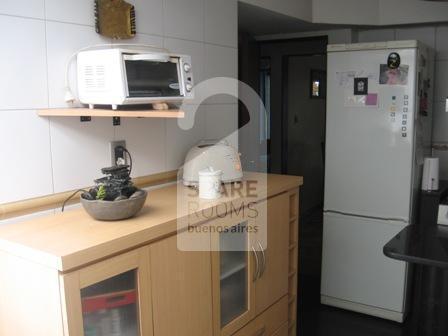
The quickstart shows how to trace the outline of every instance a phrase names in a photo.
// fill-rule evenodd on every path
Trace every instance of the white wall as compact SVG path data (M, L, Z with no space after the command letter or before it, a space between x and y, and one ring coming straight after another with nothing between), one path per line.
M379 4L377 0L313 0L313 22L318 23L344 24L346 25L350 24L357 25L378 25Z
M96 34L93 25L93 0L17 0L13 1L0 1L0 36L3 46L0 58L0 141L4 146L1 157L0 174L0 204L69 190L93 184L93 179L100 176L100 168L110 165L109 141L125 139L133 157L135 166L133 176L141 176L176 169L181 165L187 150L200 139L205 137L216 138L226 135L237 128L237 107L235 99L221 98L210 100L200 108L200 113L192 130L184 131L179 128L176 120L154 119L121 119L121 126L114 127L110 118L93 118L91 122L81 123L78 118L45 118L36 116L36 108L46 108L65 107L64 96L64 76L65 64L70 54L81 48L93 44L114 42ZM135 43L147 43L165 47L173 51L192 55L195 78L201 80L216 76L237 77L237 0L130 0L136 5L137 21L137 38L124 42Z
M413 0L379 0L379 25L393 25L404 24L445 22L448 21L448 3L444 2Z
M313 18L312 15L312 4L313 0L239 0L242 2L269 10L275 12L297 18L303 20L311 22Z
M360 25L394 25L439 22L444 22L448 21L448 3L444 2L440 2L416 0L340 0L336 1L332 0L313 0L313 9L312 22L319 23L347 24Z
M436 50L436 54L434 87L435 95L434 93L433 109L434 113L433 117L433 142L440 143L448 143L448 113L445 112L445 102L448 95L448 25L431 25L427 26L404 28L396 28L373 30L362 30L358 32L358 42L369 42L391 40L396 40L417 39L425 43ZM434 151L434 155L441 159L441 177L448 180L448 151Z

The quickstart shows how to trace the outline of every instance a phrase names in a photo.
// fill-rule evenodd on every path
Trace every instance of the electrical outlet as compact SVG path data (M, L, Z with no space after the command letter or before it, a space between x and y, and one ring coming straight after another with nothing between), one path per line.
M126 148L126 142L125 140L121 140L119 141L112 141L111 140L110 145L111 165L113 166L121 164L127 164L128 159L127 158L126 152L123 150L119 148L122 147Z

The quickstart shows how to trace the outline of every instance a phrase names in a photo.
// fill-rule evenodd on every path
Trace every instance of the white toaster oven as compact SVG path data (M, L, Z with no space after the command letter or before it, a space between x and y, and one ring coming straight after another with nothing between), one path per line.
M171 103L193 98L193 89L194 83L190 56L173 54L161 52L150 52L119 48L105 48L101 49L82 51L77 54L77 71L78 93L80 102L92 108L96 105L111 105L114 110L121 105Z

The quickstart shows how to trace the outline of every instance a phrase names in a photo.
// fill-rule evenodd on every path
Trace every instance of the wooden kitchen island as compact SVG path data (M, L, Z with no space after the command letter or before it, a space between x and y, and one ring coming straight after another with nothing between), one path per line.
M199 200L195 191L176 183L150 191L144 208L136 218L115 222L102 222L91 219L82 208L17 224L0 227L0 336L189 336L272 336L296 335L298 246L299 188L303 182L301 177L245 173L243 183L225 186L223 197L212 201Z

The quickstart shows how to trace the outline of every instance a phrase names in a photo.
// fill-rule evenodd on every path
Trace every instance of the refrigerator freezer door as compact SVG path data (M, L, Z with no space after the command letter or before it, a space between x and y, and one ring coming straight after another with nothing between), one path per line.
M389 79L387 71L388 56L393 50L384 51L378 50L330 53L328 57L327 126L326 137L325 210L370 217L401 220L405 222L409 222L411 197L414 138L415 78L416 49L396 50L400 56L402 69L397 78Z
M404 311L404 303L406 276L406 263L390 259L383 255L383 246L402 229L406 226L399 222L395 223L334 214L324 214L324 236L322 268L321 295L344 301L400 313Z

